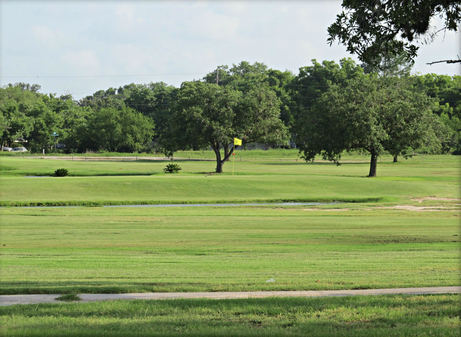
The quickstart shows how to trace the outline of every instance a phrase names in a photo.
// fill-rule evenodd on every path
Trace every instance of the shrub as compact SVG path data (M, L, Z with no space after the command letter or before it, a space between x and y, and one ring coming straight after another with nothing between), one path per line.
M60 301L67 301L65 302L72 301L80 301L81 299L78 295L74 294L66 294L55 298L55 300Z
M164 172L167 173L177 173L182 169L178 164L170 163L164 168Z
M68 170L64 168L60 168L58 169L54 172L54 176L59 177L63 177L68 175Z

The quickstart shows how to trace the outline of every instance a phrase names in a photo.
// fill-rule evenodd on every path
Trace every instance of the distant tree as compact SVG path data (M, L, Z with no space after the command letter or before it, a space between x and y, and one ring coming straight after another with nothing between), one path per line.
M295 77L291 72L287 71L282 71L271 69L267 70L268 76L266 81L270 88L275 92L281 103L280 108L280 118L287 127L291 130L294 124L293 99L293 84Z
M376 55L372 63L362 63L365 73L376 73L382 77L406 77L410 76L411 69L414 63L414 60L409 60L406 54L402 53L397 53L392 51L388 51L388 53L384 54Z
M439 119L447 127L446 132L438 132L442 146L440 151L445 152L452 151L457 154L461 154L461 76L454 76L431 74L426 74L412 77L415 88L418 90L424 91L427 95L435 100L435 104L433 111L439 118Z
M149 146L154 134L154 122L149 118L129 108L116 109L108 107L97 110L89 115L86 124L86 128L83 134L85 141L84 145L86 149L95 151L104 150L118 152L133 152L140 151Z
M415 58L419 47L416 45L415 41L429 32L429 23L432 18L438 16L443 18L445 27L441 30L457 31L461 18L461 3L456 0L417 0L413 1L397 0L376 0L372 1L352 0L343 0L342 4L343 10L337 17L336 21L328 28L329 36L328 40L330 44L337 39L340 43L344 44L349 52L357 55L360 60L368 64L374 64L380 60L379 55L406 55L407 59L411 60ZM449 63L461 62L461 60L445 60Z
M219 66L213 71L207 74L203 79L206 83L222 85L222 86L226 85L232 80L232 76L227 65L223 65Z
M2 117L2 122L0 126L0 131L2 139L2 145L12 146L14 141L20 138L27 139L33 126L33 120L25 114L23 109L24 105L20 105L20 103L13 99L9 98L4 98L0 90L0 110Z
M156 133L154 139L154 145L155 149L164 153L169 156L173 155L174 147L174 138L172 134L171 125L172 110L177 92L177 89L162 82L143 85L130 85L127 91L126 87L120 90L125 98L124 102L127 106L136 110L153 120L156 126Z
M52 150L57 140L52 136L53 132L58 132L61 123L60 116L42 101L40 101L27 109L26 115L33 120L33 126L28 137L28 141L31 151L36 152L40 152L44 149Z
M13 85L11 84L3 88L0 88L0 109L4 122L2 123L0 132L2 135L2 145L14 146L14 141L22 138L23 139L28 140L31 133L34 127L34 120L31 111L41 104L41 94L37 93L39 86L20 83Z
M89 96L84 97L79 101L79 105L92 108L94 110L98 110L102 108L109 108L109 107L122 109L125 105L124 101L125 97L120 89L110 88L106 90L98 90L93 94Z
M461 119L461 76L457 75L453 76L434 74L425 74L423 75L419 75L413 76L415 86L418 90L422 90L429 96L435 99L438 103L438 107L434 112L439 115L445 111L450 117L455 116ZM452 108L448 110L446 107Z
M268 78L268 69L266 65L262 63L256 62L253 65L246 61L243 61L238 64L235 64L230 67L226 65L218 66L217 69L211 72L204 77L204 81L211 84L213 83L222 86L229 86L237 90L246 91L253 87L265 82Z

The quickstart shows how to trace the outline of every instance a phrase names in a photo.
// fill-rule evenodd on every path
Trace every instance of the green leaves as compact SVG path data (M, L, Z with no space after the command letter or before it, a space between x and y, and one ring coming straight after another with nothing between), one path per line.
M337 17L335 22L328 29L328 41L331 45L336 39L345 46L349 52L358 55L359 59L368 64L376 64L382 55L389 55L390 51L396 55L406 55L408 60L412 60L417 55L418 47L413 41L427 32L431 18L439 15L444 21L446 29L456 31L461 18L461 4L457 1L426 0L420 1L384 0L373 1L351 0L343 0L342 6L343 10Z
M228 86L196 81L192 82L184 82L178 92L173 118L174 134L179 148L185 149L190 148L203 148L210 146L215 152L217 160L216 172L221 172L223 164L233 152L233 137L240 137L245 143L258 141L270 144L282 144L288 141L287 129L280 119L280 101L274 91L270 89L268 85L263 82L246 82L246 91L237 90L243 77L248 76L257 78L260 74L250 74L247 65L240 67L236 82L228 82ZM220 151L224 151L222 157Z
M94 112L89 116L85 126L84 132L86 135L86 140L85 148L97 151L102 150L121 152L132 152L141 151L150 144L154 134L154 124L152 120L138 112L128 108L118 109L107 107L109 108L102 108Z
M300 89L299 94L306 93L312 93L307 100L299 96L300 112L296 127L297 136L296 141L304 159L311 162L319 153L324 158L338 163L342 152L356 149L368 151L376 163L376 157L386 150L395 156L402 154L408 155L410 150L420 147L430 139L437 140L433 135L431 117L433 102L423 93L415 89L407 78L380 78L373 74L368 74L353 71L353 67L348 63L348 70L326 63L322 68L320 64L315 64L305 72L300 80L311 84L304 92ZM330 81L317 74L329 74ZM377 173L374 169L369 172L372 177ZM342 71L345 76L338 76Z

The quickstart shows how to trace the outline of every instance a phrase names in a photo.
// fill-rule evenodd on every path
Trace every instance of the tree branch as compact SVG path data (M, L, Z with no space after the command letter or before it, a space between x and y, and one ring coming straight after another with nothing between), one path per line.
M222 160L223 164L230 156L234 151L235 146L233 145L230 151L226 154L225 155L224 159Z
M440 63L444 63L444 62L448 64L455 63L461 63L461 59L457 59L459 60L444 60L436 61L428 63L425 64L430 65Z

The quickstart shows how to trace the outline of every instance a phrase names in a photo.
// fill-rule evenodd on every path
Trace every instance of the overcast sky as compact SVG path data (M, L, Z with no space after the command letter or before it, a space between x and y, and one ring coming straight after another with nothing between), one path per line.
M200 79L219 65L231 65L244 60L251 62L262 62L272 68L291 71L297 75L299 67L311 65L311 59L337 61L344 57L354 57L348 54L342 45L327 45L327 29L341 9L341 1L187 1L92 1L42 1L0 0L0 85L17 82L40 83L43 93L71 94L78 99L99 90L131 83L145 83L161 81L177 86L186 80ZM459 66L443 64L428 66L425 62L458 57L461 40L459 33L448 32L429 45L422 46L413 71L419 73L459 74Z

